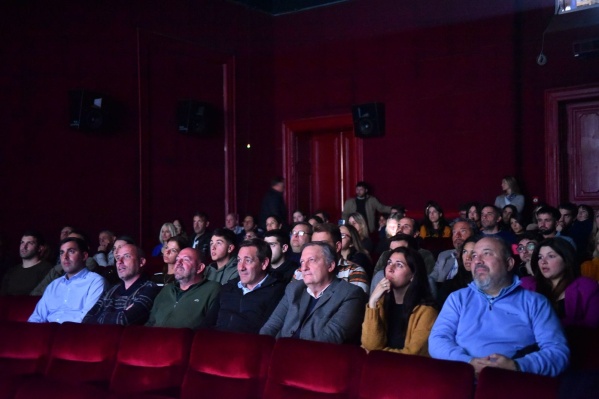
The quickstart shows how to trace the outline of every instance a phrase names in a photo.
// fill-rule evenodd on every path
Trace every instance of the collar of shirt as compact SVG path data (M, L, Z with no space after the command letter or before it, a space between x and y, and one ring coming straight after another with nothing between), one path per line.
M259 289L268 276L267 274L258 284L257 284L253 287L255 288L250 289L243 285L240 280L237 284L238 286L242 291L244 295L257 289Z
M62 276L60 277L62 278L66 281L72 281L72 280L85 278L86 274L87 275L89 271L84 265L84 268L71 277L69 278L68 278L66 273Z
M327 285L316 297L310 287L307 287L307 291L309 295L316 299L319 299L330 285L332 284L330 282L329 285Z

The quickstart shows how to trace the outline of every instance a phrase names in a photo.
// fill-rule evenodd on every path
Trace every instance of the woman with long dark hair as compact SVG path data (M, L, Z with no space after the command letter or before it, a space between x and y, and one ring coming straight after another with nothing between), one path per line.
M362 346L368 350L385 350L408 354L428 356L428 337L438 314L430 290L423 258L415 249L400 247L392 251L385 269L385 277L377 285L373 291L366 307L365 317L362 328Z
M594 328L599 327L599 286L596 281L581 276L574 249L570 243L558 237L545 240L538 244L533 253L531 263L534 277L523 277L522 282L523 287L537 292L548 298L561 320L564 326L582 326Z
M425 207L423 223L420 229L420 237L424 238L433 237L451 237L451 228L443 216L443 209L436 201L429 201Z
M162 249L164 265L162 272L155 273L150 279L161 286L174 282L174 270L177 256L179 252L189 246L188 240L181 236L176 236L169 238Z

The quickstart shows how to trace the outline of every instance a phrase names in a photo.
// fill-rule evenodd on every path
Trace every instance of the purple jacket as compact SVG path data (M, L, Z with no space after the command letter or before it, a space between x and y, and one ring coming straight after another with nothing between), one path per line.
M578 277L565 289L565 316L561 321L564 327L573 326L579 326L595 328L599 327L599 286L596 281L585 277ZM521 280L522 287L532 291L536 291L536 281L534 277L523 277Z

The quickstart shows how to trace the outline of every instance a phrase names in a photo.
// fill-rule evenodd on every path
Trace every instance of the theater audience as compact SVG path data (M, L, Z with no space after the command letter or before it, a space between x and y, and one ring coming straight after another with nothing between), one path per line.
M442 215L444 215L443 210L437 202L433 201L429 201L426 205L424 213L424 218L420 230L420 237L423 239L430 238L447 237L451 237L451 230L447 222Z
M370 189L367 183L363 181L361 181L356 184L356 197L348 198L343 206L342 219L349 223L349 218L352 213L358 212L363 216L369 233L375 231L376 212L383 213L391 213L391 207L384 205L375 197L369 194Z
M481 211L480 204L477 202L471 202L468 204L468 210L467 219L473 220L476 224L479 230L481 227Z
M519 214L515 216L513 214L509 222L509 229L514 235L517 239L521 239L525 232L526 232L525 228L526 224L523 221L522 216Z
M286 258L286 256L289 252L289 236L281 230L272 230L265 233L264 241L270 246L271 253L270 266L270 274L276 277L286 283L290 282L296 269L299 267L298 263Z
M515 273L520 278L534 275L531 264L532 255L538 243L542 241L542 237L537 233L533 231L527 231L522 236L516 248L518 254L520 259L520 263L515 269Z
M79 323L100 297L105 287L105 282L104 278L86 268L85 262L89 255L89 249L87 244L82 238L68 237L61 241L59 253L64 274L53 281L48 285L28 321L37 323L50 322L62 323L67 322L74 322Z
M275 215L271 215L267 217L265 225L266 227L266 231L274 230L277 229L281 229L283 226L282 220L277 216Z
M201 251L193 248L184 248L177 256L174 274L176 283L165 285L155 299L146 326L185 328L195 329L199 328L205 316L218 297L221 285L213 281L208 281L205 276L206 267Z
M500 225L501 223L501 228L505 229L509 229L510 227L510 222L513 216L514 217L518 217L519 213L516 207L515 206L510 204L511 205L505 205L501 211L501 218Z
M564 235L560 232L557 231L557 223L561 216L560 212L555 208L548 206L543 206L537 210L536 215L537 224L538 228L538 232L543 236L543 239L558 237L566 241L572 245L572 247L576 249L576 244L572 238Z
M112 251L114 243L116 239L115 235L112 231L108 230L104 230L99 233L99 245L96 253L93 257L97 264L102 267L113 266L115 265L114 253Z
M163 256L163 260L165 264L162 271L153 274L151 280L159 286L163 286L170 283L174 282L174 272L177 255L183 249L189 246L187 241L182 235L169 238L162 250Z
M309 217L307 221L312 227L316 226L318 224L324 223L324 221L320 216L316 215L313 215Z
M474 236L465 240L461 247L456 252L456 258L458 265L458 270L454 278L446 280L439 285L437 297L437 303L442 306L449 294L463 288L466 288L471 281L472 283L472 273L471 269L472 265L472 253L476 242L479 238L479 236Z
M595 237L594 242L595 242L594 247L593 255L592 259L586 261L582 263L581 268L581 275L592 279L599 282L599 237Z
M516 179L512 176L507 176L502 179L501 184L502 194L496 197L494 205L499 209L503 209L507 205L514 205L518 212L522 212L524 208L525 202L525 198L520 192L519 186Z
M203 212L196 212L193 217L193 230L194 232L193 237L190 241L190 246L201 251L204 259L209 259L210 255L210 244L211 234L208 230L210 223L209 219L207 214Z
M561 215L558 221L556 228L557 231L564 235L569 236L569 231L573 223L576 219L578 210L576 205L570 202L567 202L559 204L558 209Z
M336 276L350 283L358 286L363 289L367 295L369 292L369 284L370 280L365 270L360 266L341 257L342 240L340 230L337 225L330 223L323 223L315 226L312 238L312 242L324 242L334 248L337 261ZM294 277L299 280L303 279L302 268L295 271Z
M371 295L366 308L364 321L362 327L362 346L369 351L374 350L387 350L401 353L428 356L428 337L438 313L434 306L434 302L430 293L424 261L418 252L409 248L399 247L392 251L385 270L385 277L377 285Z
M347 224L352 226L356 229L359 234L361 242L363 249L367 251L370 255L373 251L374 245L372 241L369 236L368 226L362 214L356 212L350 214L347 220Z
M206 269L205 275L208 280L217 282L222 285L233 279L238 278L236 249L237 247L237 239L231 230L218 228L214 231L210 240L210 253L213 261Z
M188 236L186 232L182 222L180 221L183 219L174 219L174 221L172 222L175 229L176 236L180 236L186 240L188 240Z
M301 253L301 248L307 243L311 241L313 229L312 225L306 221L307 222L297 222L292 226L290 236L290 244L291 250L288 255L288 259L298 264L300 259Z
M214 328L218 330L257 334L274 310L285 291L286 284L275 276L269 273L270 267L271 252L269 244L258 238L241 242L237 257L237 267L239 278L230 281L222 287L219 298L210 309L202 324L203 327Z
M159 238L160 243L152 250L152 256L157 257L162 255L162 250L169 238L177 236L175 228L173 224L168 222L163 224L160 231Z
M29 295L32 290L40 283L53 267L49 262L41 259L41 250L45 243L44 237L37 231L30 230L24 232L20 242L19 255L21 259L21 263L8 269L3 276L0 288L0 295Z
M373 266L369 255L362 245L362 242L358 232L353 226L348 224L339 226L339 228L341 235L341 250L340 254L343 259L356 264L363 268L371 279L373 272Z
M527 289L538 292L547 298L551 303L564 326L582 326L594 328L599 327L599 286L595 280L580 276L574 249L566 242L558 238L552 238L540 242L533 252L531 264L534 276L522 278L522 286Z
M299 210L295 210L292 215L292 219L293 223L301 222L305 221L306 216L302 211L298 209Z
M284 177L277 176L270 181L270 188L264 196L261 205L258 223L262 232L265 228L267 218L272 215L277 216L282 221L287 219L287 208L284 199ZM245 227L245 219L244 221L244 228L248 231L250 230ZM258 235L262 236L259 230Z
M551 376L557 376L565 370L569 361L569 351L560 321L546 298L521 287L519 278L510 273L514 265L514 259L508 246L502 239L495 237L483 237L475 245L473 253L473 281L467 288L456 291L448 297L434 325L429 338L429 353L434 358L466 362L472 365L477 376L484 367L494 367Z
M268 320L260 330L260 334L269 335L276 337L290 337L316 341L336 343L358 343L360 339L360 327L363 320L365 303L366 299L363 290L356 286L336 277L336 257L335 250L328 243L318 241L307 243L302 250L300 268L304 277L304 281L294 281L287 285L285 294Z
M241 233L243 231L243 227L239 225L239 218L237 214L233 213L229 213L226 215L225 222L225 227L223 227L232 231L237 235Z
M511 245L517 243L517 238L511 231L500 229L500 223L502 219L501 213L499 209L492 205L483 205L481 212L481 233L486 236L495 236L502 239Z
M594 220L595 218L593 209L589 206L581 203L578 207L576 220L573 222L568 234L574 241L577 251L577 259L581 262L590 258L590 253L588 253L588 243L590 239L593 227Z
M438 299L437 293L440 286L445 280L453 279L456 275L459 269L457 258L457 252L468 238L475 236L477 233L475 224L472 220L458 219L452 224L452 242L454 249L441 252L438 257L433 270L429 275L429 283L434 297Z
M126 244L117 250L115 256L117 272L121 282L108 289L87 313L82 322L92 324L143 325L148 319L153 302L160 289L154 282L150 281L142 270L146 260L142 250L134 245Z

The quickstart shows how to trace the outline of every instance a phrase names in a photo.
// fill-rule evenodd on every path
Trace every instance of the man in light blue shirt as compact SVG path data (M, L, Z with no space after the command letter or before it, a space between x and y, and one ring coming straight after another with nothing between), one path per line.
M59 255L65 275L54 280L45 290L33 313L27 321L32 322L55 322L59 323L68 322L81 322L83 318L98 300L103 292L105 285L105 279L97 274L88 270L85 266L89 251L88 247L84 240L74 237L69 237L61 241Z
M467 362L473 365L476 375L485 367L494 367L551 376L558 376L568 367L569 351L560 321L546 298L537 293L523 289L517 276L513 276L510 272L514 265L514 260L507 244L499 237L486 237L479 240L474 247L472 271L474 281L467 287L451 294L445 303L434 325L429 337L429 352L433 358Z

